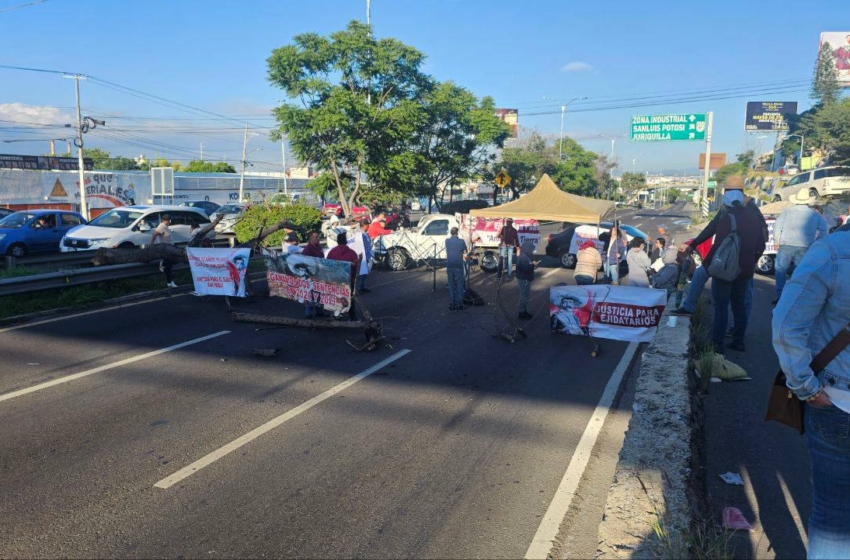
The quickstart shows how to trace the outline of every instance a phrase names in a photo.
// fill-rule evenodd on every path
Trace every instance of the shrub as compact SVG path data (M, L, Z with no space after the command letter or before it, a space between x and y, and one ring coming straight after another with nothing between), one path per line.
M270 227L284 220L289 220L294 226L302 241L306 238L306 233L313 230L318 230L321 224L321 212L316 208L302 204L277 205L259 204L249 208L242 219L235 225L234 230L239 243L244 243L256 237L262 227ZM281 230L263 239L262 246L280 246L284 240L285 232Z

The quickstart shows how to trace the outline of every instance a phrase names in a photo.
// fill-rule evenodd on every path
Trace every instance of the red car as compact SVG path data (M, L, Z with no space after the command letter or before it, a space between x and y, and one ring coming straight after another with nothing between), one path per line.
M336 214L339 218L343 217L343 210L341 204L335 203L327 203L322 208L322 214L328 216ZM352 218L358 219L370 216L371 212L370 208L366 206L354 206L352 209Z

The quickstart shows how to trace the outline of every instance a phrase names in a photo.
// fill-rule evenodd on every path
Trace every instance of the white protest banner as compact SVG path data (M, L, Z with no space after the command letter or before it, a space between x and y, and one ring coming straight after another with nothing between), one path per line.
M333 228L334 235L345 230L347 237L347 245L361 258L359 271L359 275L369 274L371 263L367 261L366 254L365 245L362 232L357 224L356 226L343 229L342 227ZM327 238L327 248L325 251L326 256L330 249L337 246L336 239Z
M604 245L604 241L599 240L599 235L608 231L608 228L597 228L597 226L581 225L575 228L570 244L569 253L577 255L580 247L587 241L592 241L596 247L598 251L603 252Z
M250 248L227 249L223 248L204 248L186 247L187 253L196 293L204 295L215 295L245 297L245 278L247 273L250 254Z
M667 290L621 286L599 285L587 286L558 286L550 288L550 317L552 331L563 333L634 342L651 342L662 315L667 301Z
M488 247L500 245L499 234L506 221L500 218L488 218L472 216L468 214L456 214L461 225L460 236L470 243L476 238L481 239L475 244ZM532 219L514 219L513 226L517 229L520 246L524 241L529 240L536 246L540 243L540 236L539 221Z
M300 302L311 302L320 304L327 310L342 312L349 310L351 299L351 263L306 256L300 253L278 253L265 250L264 255L267 267L267 276L270 295Z

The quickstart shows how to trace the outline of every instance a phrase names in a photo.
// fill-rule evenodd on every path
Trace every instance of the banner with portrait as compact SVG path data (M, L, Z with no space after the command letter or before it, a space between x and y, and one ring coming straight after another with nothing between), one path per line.
M310 302L320 304L327 310L340 313L348 310L351 303L351 263L306 256L300 253L281 253L265 250L264 255L266 261L268 285L271 296L281 297L302 303Z
M550 288L550 318L552 331L562 333L633 342L647 342L651 341L660 322L667 300L667 290L623 286L601 285L590 285L586 286L558 286Z
M187 247L186 249L196 293L203 295L213 295L239 297L246 297L245 286L250 254L250 248L203 248Z

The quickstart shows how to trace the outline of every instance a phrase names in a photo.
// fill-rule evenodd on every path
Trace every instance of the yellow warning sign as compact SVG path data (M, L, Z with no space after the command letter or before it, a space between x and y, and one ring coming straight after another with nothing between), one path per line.
M64 187L59 178L57 178L55 182L52 190L50 193L49 197L67 197L68 194Z

